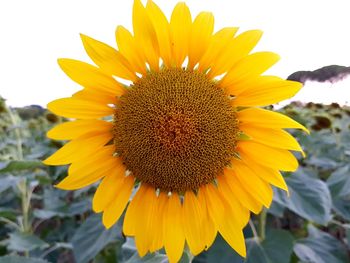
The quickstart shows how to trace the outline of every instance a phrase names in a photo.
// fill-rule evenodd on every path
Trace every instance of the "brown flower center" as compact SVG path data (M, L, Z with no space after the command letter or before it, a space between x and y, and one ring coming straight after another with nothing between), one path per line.
M117 106L114 118L114 143L116 147L116 151L123 160L128 170L140 181L163 191L174 191L182 193L188 190L196 190L202 185L213 181L230 162L234 155L237 138L239 133L237 120L234 108L230 104L230 100L215 82L208 79L206 75L197 71L173 68L171 69L164 69L159 72L150 73L133 84L126 94L121 97L120 102Z

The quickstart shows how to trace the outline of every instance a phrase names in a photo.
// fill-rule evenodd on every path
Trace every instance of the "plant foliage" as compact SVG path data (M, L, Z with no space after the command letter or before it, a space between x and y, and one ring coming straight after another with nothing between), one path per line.
M0 262L29 263L59 262L80 263L144 262L151 263L167 262L166 256L161 252L148 255L141 259L137 254L133 240L122 235L120 222L107 231L102 225L100 216L91 212L91 199L96 186L91 186L78 191L60 191L53 186L67 174L67 167L49 167L42 165L41 161L62 146L62 142L47 139L45 133L52 125L65 121L37 106L33 106L19 109L11 109L6 106L4 100L0 99ZM290 195L275 188L274 202L271 207L260 215L254 215L244 231L246 236L247 258L243 259L234 252L219 235L210 249L194 257L185 252L181 260L183 262L249 263L295 263L299 262L322 263L334 263L349 262L350 238L350 109L336 104L326 105L309 103L305 105L293 103L280 110L307 126L311 131L310 137L299 131L293 131L307 154L306 159L299 156L300 168L295 174L285 173Z

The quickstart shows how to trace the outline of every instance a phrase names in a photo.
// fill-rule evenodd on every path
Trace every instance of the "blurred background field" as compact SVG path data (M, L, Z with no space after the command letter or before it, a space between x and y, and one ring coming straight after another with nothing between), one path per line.
M64 144L59 141L54 141L46 138L45 133L51 127L64 120L48 112L40 106L30 106L22 108L9 108L1 98L0 105L0 263L42 263L47 262L72 263L153 262L167 262L166 256L161 253L151 254L142 259L138 257L133 240L123 236L121 230L121 220L111 230L105 230L101 223L100 216L91 212L91 199L96 186L87 187L78 191L62 191L53 186L66 175L67 167L46 167L40 162ZM292 131L300 142L308 157L297 156L301 164L298 171L292 174L284 173L289 189L290 197L285 192L275 189L273 205L260 216L253 215L250 223L245 229L247 252L248 256L245 260L241 258L218 236L213 246L207 251L195 257L192 262L202 263L206 262L227 263L245 262L254 263L295 263L300 262L323 263L349 263L350 249L350 108L336 103L325 105L317 103L302 103L294 102L278 110L309 127L311 136L299 131ZM189 262L189 254L183 253L182 262Z

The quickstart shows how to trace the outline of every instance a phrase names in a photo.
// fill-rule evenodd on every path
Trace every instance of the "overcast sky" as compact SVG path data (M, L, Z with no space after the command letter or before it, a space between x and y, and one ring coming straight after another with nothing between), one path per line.
M115 47L114 32L117 25L123 25L131 29L132 0L0 0L0 94L12 106L22 106L30 104L38 104L44 106L53 99L69 96L80 88L63 74L57 64L57 58L66 57L91 62L84 52L78 33L83 33ZM243 31L251 29L261 29L265 33L255 51L273 51L281 55L282 59L267 73L279 75L284 78L297 70L313 70L326 65L335 64L350 66L350 0L240 0L185 0L194 15L201 11L211 11L215 15L215 30L228 26L238 26ZM319 85L307 84L301 98L307 100L312 100L319 96L318 100L328 102L331 96L337 96L333 100L350 98L350 80L335 85L327 84ZM172 9L178 1L172 0L154 0L169 17Z

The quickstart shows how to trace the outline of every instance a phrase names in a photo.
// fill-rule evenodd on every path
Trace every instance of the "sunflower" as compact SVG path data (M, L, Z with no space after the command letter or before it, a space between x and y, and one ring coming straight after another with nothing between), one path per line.
M71 140L44 162L49 165L61 165L70 164L67 177L56 186L61 189L72 190L81 188L101 180L93 199L93 210L97 213L103 213L102 220L106 228L112 227L125 211L123 229L124 235L134 237L138 252L141 257L164 247L171 263L180 259L186 244L194 256L210 247L219 232L232 248L243 256L247 255L242 230L248 222L251 212L258 214L262 208L270 206L273 194L271 185L287 190L287 186L279 171L295 171L299 165L291 151L303 151L297 142L284 128L293 128L306 130L302 125L284 115L261 108L291 97L302 87L300 83L261 74L278 61L279 56L270 52L251 52L263 33L258 30L247 31L237 35L238 28L228 27L213 33L214 17L210 12L201 12L193 20L186 4L177 3L169 21L156 4L149 0L144 8L139 0L135 0L133 7L133 34L120 25L115 31L118 50L85 35L81 35L84 48L96 66L72 59L59 59L58 63L64 72L74 81L83 86L82 90L67 98L58 99L48 104L48 109L58 115L75 120L58 125L48 132L49 139Z

